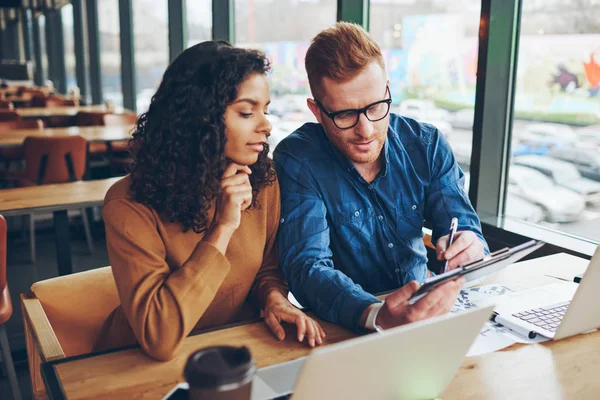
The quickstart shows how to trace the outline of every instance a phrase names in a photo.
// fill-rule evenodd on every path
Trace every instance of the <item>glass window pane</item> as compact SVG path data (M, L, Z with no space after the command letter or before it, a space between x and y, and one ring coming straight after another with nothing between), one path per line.
M505 215L536 223L599 242L600 232L597 228L600 218L600 26L597 22L600 17L600 3L590 0L570 2L567 10L559 1L524 0L521 20L511 153L510 178L518 184L508 186ZM547 182L543 188L539 188L538 181Z
M61 8L61 13L63 28L65 62L67 77L67 93L69 93L71 88L77 85L75 67L74 31L73 12L73 8L72 4L68 4Z
M271 102L270 111L273 127L270 143L272 151L280 140L307 121L316 121L306 105L306 99L311 96L304 64L304 57L312 38L323 29L336 22L337 0L313 0L309 1L289 0L235 0L235 41L238 46L254 48L264 51L272 62L273 70L269 77L271 88Z
M135 55L137 112L141 113L147 111L152 96L155 92L169 63L168 30L168 8L166 0L133 0L134 37Z
M42 14L37 17L39 26L40 36L40 41L41 55L43 75L45 80L49 80L48 73L49 73L48 68L48 57L46 40L45 27L45 15Z
M371 0L370 15L370 32L383 49L390 81L390 89L393 101L391 111L435 126L448 138L460 166L465 172L469 171L474 113L478 47L478 36L481 8L481 0L467 0L458 2L451 0L423 1L409 0Z
M100 51L102 92L105 101L109 100L119 107L123 107L123 100L121 78L120 26L119 23L119 9L117 0L103 0L98 2L98 20L100 40Z
M203 41L210 40L212 37L212 0L195 0L186 2L187 8L188 40L186 47L189 47Z

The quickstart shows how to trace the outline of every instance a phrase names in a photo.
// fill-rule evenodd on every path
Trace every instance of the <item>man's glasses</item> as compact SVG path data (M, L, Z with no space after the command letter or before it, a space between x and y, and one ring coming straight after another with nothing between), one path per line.
M388 115L392 101L389 86L386 86L386 94L389 94L389 98L384 100L378 101L368 105L360 109L349 109L332 112L328 112L318 100L314 100L318 106L325 115L330 118L338 129L349 129L357 125L361 114L364 114L369 121L375 122L383 119Z

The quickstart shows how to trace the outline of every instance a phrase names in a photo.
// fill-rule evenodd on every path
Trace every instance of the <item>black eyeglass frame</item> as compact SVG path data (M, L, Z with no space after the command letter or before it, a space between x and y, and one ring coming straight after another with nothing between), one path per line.
M364 114L367 119L372 122L376 122L381 120L385 118L389 114L391 106L392 100L389 84L386 88L386 93L389 94L389 98L372 103L362 108L358 109L346 109L333 112L328 112L320 102L320 101L315 99L315 102L320 109L327 117L331 119L336 127L341 130L350 129L357 125L360 119L360 114ZM357 115L355 123L350 126L341 128L336 122L335 119L336 116L347 112L353 112ZM386 113L380 118L373 120L369 117L367 113L368 109L372 107L384 103L386 103L388 106Z

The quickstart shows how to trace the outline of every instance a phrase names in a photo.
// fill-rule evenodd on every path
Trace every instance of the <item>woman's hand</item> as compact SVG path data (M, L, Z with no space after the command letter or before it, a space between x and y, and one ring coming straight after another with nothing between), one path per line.
M309 347L322 344L327 335L318 323L290 303L288 299L280 292L276 290L273 290L268 293L264 312L265 314L265 322L269 327L275 336L281 341L285 339L285 332L281 324L282 321L295 324L297 328L297 338L301 343L306 336Z
M221 195L217 202L217 208L214 222L213 223L230 229L234 231L238 228L241 220L241 212L247 209L252 204L252 188L249 180L249 176L252 172L248 166L231 163L225 169L221 183Z
M252 203L252 188L249 180L249 176L252 172L248 166L231 163L225 169L221 183L222 192L216 203L216 212L211 226L206 233L202 240L211 244L217 248L223 255L225 255L229 242L233 234L240 224L241 220L241 212L247 209Z

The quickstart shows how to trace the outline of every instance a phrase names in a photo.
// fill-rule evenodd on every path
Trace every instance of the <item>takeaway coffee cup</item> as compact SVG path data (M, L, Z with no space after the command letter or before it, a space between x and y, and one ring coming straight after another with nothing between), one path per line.
M188 359L184 371L184 375L189 385L189 400L249 400L251 396L252 381L256 370L255 364L247 347L216 346L202 349L195 352Z

